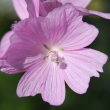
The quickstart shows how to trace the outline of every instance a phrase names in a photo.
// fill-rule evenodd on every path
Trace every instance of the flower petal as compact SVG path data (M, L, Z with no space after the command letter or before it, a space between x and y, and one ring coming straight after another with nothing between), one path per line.
M47 12L42 3L43 2L39 2L39 15L44 17L47 16L48 13ZM41 1L42 1L43 0L41 0ZM45 1L46 0L44 0L44 1Z
M104 54L98 51L90 49L80 49L82 50L72 51L66 51L65 54L65 60L67 64L67 69L66 69L64 74L66 83L67 83L70 88L77 93L81 94L86 92L87 90L90 79L90 77L95 76L95 77L99 77L99 75L97 71L103 72L102 71L102 66L106 63L107 59L107 56Z
M64 10L64 6L61 10L57 9L49 14L48 15L47 17L42 17L26 19L22 21L21 21L15 25L13 30L16 35L21 39L23 40L30 41L37 44L40 49L41 49L43 45L45 45L49 46L53 44L58 41L61 36L65 33L67 27L65 11ZM56 15L57 13L57 17Z
M25 0L27 4L27 8L29 15L30 18L34 17L38 17L39 15L39 0Z
M22 39L26 38L25 39L25 40L30 39L32 40L33 38L33 42L42 42L42 44L49 46L53 45L61 39L66 32L67 30L67 25L70 25L74 19L76 19L79 15L78 11L73 7L74 6L70 4L66 4L61 7L57 8L48 14L49 15L44 18L43 17L28 19L26 19L20 22L15 25L13 30L17 36L18 36ZM39 48L41 46L43 46L39 44Z
M0 59L0 72L1 71L7 74L18 74L16 73L24 72L24 70L20 70L14 67L7 63L5 59L1 59L3 60Z
M52 105L59 105L63 103L65 96L65 87L64 80L62 76L62 73L61 75L58 67L55 63L52 64L51 60L50 62L42 60L39 60L37 63L27 70L27 71L23 76L20 81L17 88L17 93L19 97L28 96L34 96L38 93L41 93L42 95L43 100L50 103Z
M44 34L41 27L40 21L41 19L42 21L42 17L40 20L40 17L38 18L26 19L22 21L21 21L17 24L15 25L13 30L15 34L16 35L11 38L11 42L24 42L25 45L25 43L28 44L29 42L29 45L33 45L32 48L32 50L37 52L38 51L39 53L40 49L42 51L44 51L44 47L43 43L44 45L46 41L46 37L45 39Z
M84 8L80 7L76 7L76 8L80 13L82 16L91 15L95 15L108 19L110 19L110 13L104 13L96 11L90 10L88 10Z
M27 9L27 5L25 1L26 0L12 0L12 2L16 12L21 20L29 17L29 15Z
M0 48L0 69L1 71L6 73L9 74L13 74L18 73L23 71L18 70L18 69L13 67L9 64L7 63L5 59L3 59L3 56L9 47L10 45L10 38L13 33L13 31L10 31L6 33L3 37L1 41Z
M39 48L36 47L38 47L37 44L30 42L32 41L24 40L20 39L19 37L14 34L13 35L12 37L11 35L11 44L7 51L5 53L3 57L3 59L5 59L7 63L15 68L16 68L22 71L25 71L26 69L27 68L31 65L33 65L35 61L36 63L37 59L37 58L40 53L41 52Z
M47 14L47 13L43 6L41 2L42 1L46 1L45 0L41 0L41 1L37 0L12 0L15 10L17 13L20 19L22 20L26 18L29 18L29 16L32 17L36 17L37 16L38 18L39 14L42 16L46 16Z
M64 32L65 33L67 25L66 20L65 16L66 18L66 16L64 11L61 10L57 11L59 10L55 11L51 12L53 13L48 14L48 16L44 19L42 19L41 24L41 25L44 35L47 39L47 43L45 44L49 45L50 48L52 44L53 46L57 41L58 43L58 39L59 40L62 35L63 37ZM58 16L55 16L56 15Z
M67 49L72 50L70 49L74 50L82 48L87 46L91 44L97 36L98 34L98 29L93 26L83 22L82 20L82 16L79 16L79 12L77 11L73 5L69 4L66 4L62 6L58 8L57 8L50 12L46 18L48 18L47 21L47 22L43 20L42 23L42 28L46 37L52 42L57 46L59 46L64 49L69 50ZM57 13L57 17L56 15Z
M92 1L90 0L57 0L60 2L64 4L67 3L71 3L75 6L80 6L86 8L84 7L88 7L86 6Z
M46 17L47 18L38 18L40 19L39 23L40 22L44 35L47 39L47 43L48 41L47 45L50 44L53 46L54 45L61 39L62 39L62 38L67 31L68 24L69 26L75 18L76 20L79 15L79 12L73 7L74 6L70 4L66 4L60 7L55 9L49 13Z
M3 55L6 51L10 45L10 40L9 40L11 35L13 34L13 31L10 31L8 32L2 37L0 45L0 51L4 52L2 53L2 57Z
M97 36L98 34L98 29L92 25L88 24L87 23L82 21L82 16L80 16L78 17L72 21L70 25L69 24L66 34L62 37L63 38L59 40L57 44L58 45L66 50L73 50L80 49L87 46L91 44Z
M48 13L55 9L56 8L61 7L63 5L61 3L56 0L52 0L54 1L51 0L50 1L42 2L42 5L45 9L47 13L48 11Z

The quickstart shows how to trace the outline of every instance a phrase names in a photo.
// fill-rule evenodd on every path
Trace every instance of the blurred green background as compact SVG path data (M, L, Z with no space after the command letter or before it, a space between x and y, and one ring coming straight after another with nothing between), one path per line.
M108 62L105 64L104 69L104 73L100 73L100 78L98 78L92 77L90 83L87 93L86 93L82 95L77 94L72 91L67 87L66 88L66 97L64 103L60 106L51 106L47 103L43 101L40 95L36 95L35 97L29 97L21 98L17 97L16 92L16 90L17 84L22 75L22 74L13 75L9 75L2 73L0 73L0 110L110 110L110 61L108 58ZM96 39L89 47L100 51L103 52L109 56L110 56L110 30L110 20L107 20L100 17L92 16L88 16L90 17L85 17L84 20L85 21L96 26L99 30L100 32L97 38ZM0 35L1 39L2 37L6 32L10 30L11 24L13 24L15 20L19 21L19 19L16 14L13 8L13 6L11 2L11 0L0 0ZM110 0L92 0L91 4L88 7L88 9L90 9L105 12L110 12Z

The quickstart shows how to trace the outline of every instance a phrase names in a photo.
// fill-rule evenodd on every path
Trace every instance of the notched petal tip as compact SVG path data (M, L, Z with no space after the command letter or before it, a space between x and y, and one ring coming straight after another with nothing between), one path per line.
M102 64L102 68L101 66L100 70L97 70L102 73L104 72L103 69L104 65L107 63L108 57L107 55L101 52L100 53L99 58Z
M59 106L63 104L64 100L59 101L55 100L57 101L49 101L45 99L42 97L43 101L48 102L50 105Z

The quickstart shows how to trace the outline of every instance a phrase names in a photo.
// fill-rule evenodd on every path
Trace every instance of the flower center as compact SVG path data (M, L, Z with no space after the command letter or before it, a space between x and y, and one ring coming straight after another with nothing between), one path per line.
M50 50L47 46L45 46L49 51L45 57L44 58L44 59L48 59L52 61L51 62L55 63L59 66L60 66L61 69L66 69L67 67L67 63L65 61L64 57L59 56L59 53L61 53L61 50L54 49L54 48Z

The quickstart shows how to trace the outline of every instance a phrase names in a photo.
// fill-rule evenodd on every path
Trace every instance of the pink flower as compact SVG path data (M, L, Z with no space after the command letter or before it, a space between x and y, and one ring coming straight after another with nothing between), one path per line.
M71 3L76 6L76 9L81 13L79 14L83 16L88 15L93 15L93 14L106 18L106 19L110 19L110 14L107 14L95 11L85 9L85 7L89 4L91 0L40 0L42 1L36 0L12 0L13 2L13 4L17 13L21 20L29 17L29 18L31 17L46 16L48 13L49 12L55 9L56 8L61 6L66 3ZM5 39L7 38L7 40L8 44L2 41L1 43L4 45L4 43L7 47L8 49L8 47L10 43L9 44L9 39L8 39L12 34L8 34L8 33L12 33L14 32L10 32L6 33L3 37ZM4 54L6 50L5 48L4 52ZM29 10L30 12L30 17L29 14ZM6 36L9 35L8 37ZM3 49L2 50L3 52ZM2 57L2 54L1 55Z
M103 72L102 66L106 63L107 59L106 55L98 51L91 49L85 47L91 44L98 35L98 29L92 25L86 23L82 21L82 17L77 9L73 5L69 4L65 4L60 7L55 9L49 13L46 17L39 17L29 18L21 21L14 26L13 30L14 34L10 38L11 43L9 47L5 53L2 58L10 65L17 70L26 71L20 80L17 89L17 94L19 97L30 96L34 96L40 93L44 101L48 102L52 105L58 105L62 104L65 98L65 81L69 87L75 92L79 94L82 94L86 92L89 85L90 77L94 76L99 78L99 73L96 71ZM29 9L29 16L31 16L31 12ZM10 72L10 69L7 70Z
M58 2L57 3L57 0L50 0L46 1L44 0L40 0L45 2L42 2L42 3L38 0L27 0L23 1L25 0L13 0L13 3L16 10L21 19L23 19L27 17L31 18L34 17L38 17L39 15L41 16L45 16L50 12L56 8L60 7L63 5L61 4L62 3L65 4L66 2L70 2L76 5L75 8L79 11L79 15L83 16L86 15L90 15L95 14L105 18L110 19L110 14L107 14L95 11L84 9L86 8L81 8L87 6L88 3L89 5L90 0L81 0L80 2L77 0L68 0L70 1L64 0L59 0L58 1L60 1ZM19 69L14 67L7 63L5 59L3 61L3 58L1 62L0 60L1 65L2 63L1 71L9 74L14 74L16 73L25 71L27 69ZM2 57L9 47L10 45L10 37L13 33L13 31L11 31L7 33L3 36L3 39L6 39L1 41L0 54L1 59ZM27 2L25 4L25 1ZM30 12L30 17L29 15ZM59 2L62 2L60 3ZM79 7L80 6L82 7Z

